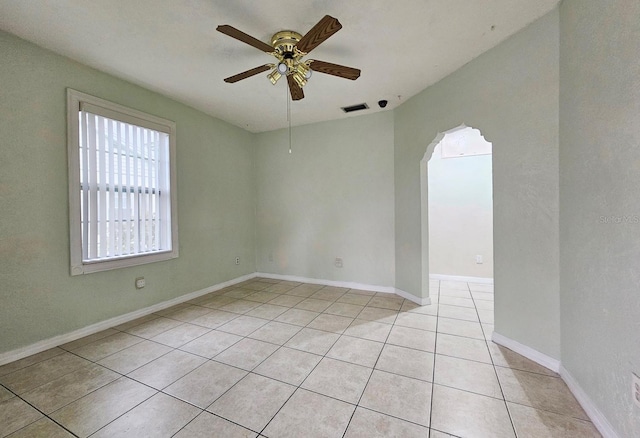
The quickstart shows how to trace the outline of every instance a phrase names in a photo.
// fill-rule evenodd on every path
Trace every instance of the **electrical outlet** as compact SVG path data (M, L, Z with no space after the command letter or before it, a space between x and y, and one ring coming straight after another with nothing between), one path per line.
M633 400L635 404L639 409L640 407L640 377L639 377L634 373L632 373L632 394Z
M240 264L240 259L241 258L237 257L235 259L235 264L238 265Z
M136 289L140 289L144 288L146 284L145 279L144 277L139 277L135 279L135 285Z
M271 253L269 253L268 257L268 261L271 262L273 262L274 258L273 260L273 254Z
M482 255L476 255L476 264L483 264L483 259Z
M344 267L343 266L343 259L339 257L336 257L334 263L335 267L340 268Z

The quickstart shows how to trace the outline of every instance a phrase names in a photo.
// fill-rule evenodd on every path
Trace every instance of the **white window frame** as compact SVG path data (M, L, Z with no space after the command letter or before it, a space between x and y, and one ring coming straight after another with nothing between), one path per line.
M178 257L177 186L176 157L176 126L175 122L164 119L135 110L71 89L67 89L68 172L69 176L70 253L71 272L72 276L133 266L172 259ZM169 134L169 184L171 211L171 249L142 254L137 254L99 260L83 261L83 250L81 212L80 143L80 129L79 114L81 105L90 106L93 112L108 118L164 132Z

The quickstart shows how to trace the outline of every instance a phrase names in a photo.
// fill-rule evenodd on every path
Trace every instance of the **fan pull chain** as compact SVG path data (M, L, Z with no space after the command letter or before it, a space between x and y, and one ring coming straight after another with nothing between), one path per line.
M291 126L291 101L290 96L289 87L285 87L285 91L287 96L287 113L288 127L289 145L289 149L288 151L290 155L292 153Z

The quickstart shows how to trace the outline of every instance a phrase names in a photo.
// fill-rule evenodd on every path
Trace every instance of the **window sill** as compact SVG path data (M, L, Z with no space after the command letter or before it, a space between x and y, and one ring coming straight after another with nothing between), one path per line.
M150 254L133 256L94 262L86 262L71 266L71 275L74 276L92 273L141 265L161 261L173 259L178 257L178 253L177 249L172 251L161 252Z

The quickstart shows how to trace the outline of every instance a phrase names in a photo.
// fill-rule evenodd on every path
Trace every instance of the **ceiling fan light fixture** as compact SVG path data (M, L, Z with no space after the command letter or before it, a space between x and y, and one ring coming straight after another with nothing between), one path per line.
M307 82L307 81L304 76L297 71L295 71L292 75L295 81L301 88L305 86Z
M282 76L280 72L276 69L273 69L273 71L267 75L267 76L273 85L275 85L281 77Z
M300 75L305 81L311 77L310 71L311 73L310 67L305 63L301 62L296 65L296 73Z
M288 67L284 62L280 62L277 66L277 72L282 75L287 73L288 69Z

